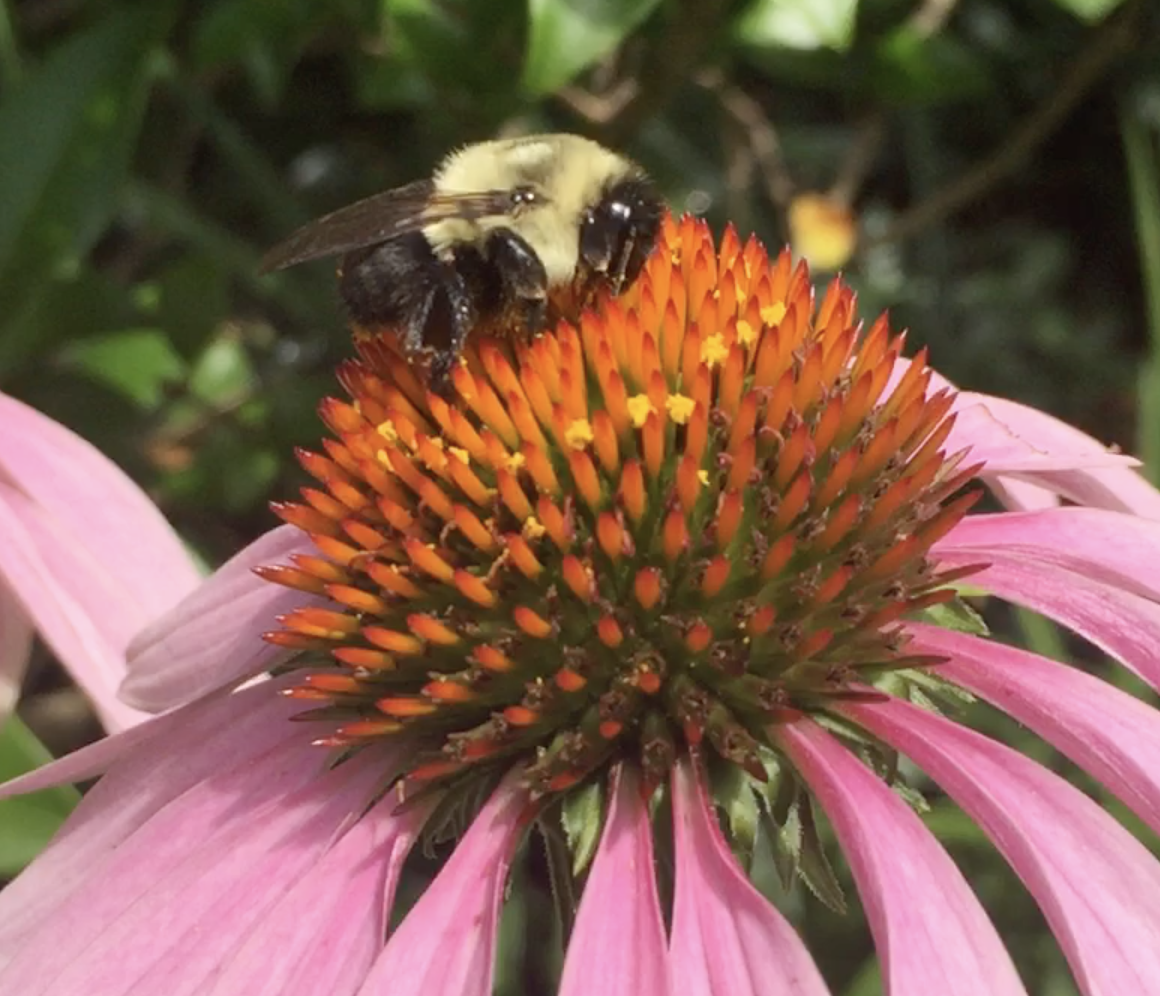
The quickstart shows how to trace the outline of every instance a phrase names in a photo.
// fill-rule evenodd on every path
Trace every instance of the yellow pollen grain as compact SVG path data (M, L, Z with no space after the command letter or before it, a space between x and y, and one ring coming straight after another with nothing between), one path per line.
M535 516L530 516L523 522L522 533L525 538L535 540L540 538L546 533L546 529Z
M736 325L736 337L738 342L743 346L747 347L757 340L757 334L749 322L741 318Z
M470 462L470 456L467 450L459 447L448 447L448 453L456 457L461 462L467 466Z
M727 358L729 352L723 337L719 333L708 337L702 342L700 350L700 361L713 368Z
M513 473L517 472L524 466L526 459L522 452L516 452L511 454L504 460L504 468Z
M773 326L779 324L784 318L787 312L784 302L774 302L760 310L760 315L763 322L767 325Z
M578 418L573 421L564 432L565 441L570 448L577 450L582 450L594 440L594 434L590 423L586 419Z
M654 413L655 409L646 394L637 394L627 400L627 410L635 428L642 428L647 421L650 414Z
M665 401L666 409L670 418L675 424L682 425L686 423L695 409L695 403L692 398L679 394L669 394Z
M703 485L709 485L709 475L708 471L704 469L700 469L697 474L699 482Z
M387 419L377 426L378 433L384 437L388 443L395 443L398 439L398 433L391 419Z

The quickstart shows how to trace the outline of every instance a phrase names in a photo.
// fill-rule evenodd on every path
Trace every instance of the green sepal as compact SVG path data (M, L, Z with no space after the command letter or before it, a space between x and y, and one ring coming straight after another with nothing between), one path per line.
M761 818L761 807L757 793L764 793L767 787L758 783L740 767L731 763L718 763L712 765L710 773L713 804L722 811L727 822L727 835L732 850L742 867L749 867L752 859Z
M799 875L816 898L829 908L841 914L846 912L847 906L844 894L822 845L813 811L812 798L802 792L797 808L802 830L802 847L798 871Z
M800 879L817 899L835 912L846 913L847 906L843 891L823 848L814 814L811 796L803 791L796 779L786 779L793 784L785 789L787 796L793 794L784 819L779 824L774 814L785 801L781 800L771 808L763 808L761 814L773 847L774 862L783 887L788 890L796 877Z
M964 707L976 703L978 698L968 690L933 672L923 671L909 674L906 691L908 698L916 704L923 704L919 699L925 699L926 707L938 712L952 714L956 713Z
M438 845L460 839L474 820L502 779L504 768L498 767L491 771L472 769L461 776L444 783L445 792L434 805L431 814L425 822L421 838L422 851L426 857L434 858ZM421 793L409 802L415 802L427 793Z
M565 835L571 856L572 875L577 878L584 874L596 853L606 813L607 798L604 779L594 779L567 794L560 808L559 820Z
M990 636L990 631L981 615L965 601L961 593L949 602L930 606L917 613L916 620L957 632L984 637Z
M897 795L913 810L920 816L930 812L931 805L923 793L900 779L895 779L890 786Z

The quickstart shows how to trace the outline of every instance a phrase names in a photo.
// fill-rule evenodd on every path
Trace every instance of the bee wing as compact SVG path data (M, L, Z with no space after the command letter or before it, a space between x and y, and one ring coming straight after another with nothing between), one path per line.
M472 220L505 213L512 208L511 191L503 190L436 195L432 180L421 180L359 201L308 223L266 254L259 269L263 273L288 267L314 259L341 254L380 243L446 218L462 218Z

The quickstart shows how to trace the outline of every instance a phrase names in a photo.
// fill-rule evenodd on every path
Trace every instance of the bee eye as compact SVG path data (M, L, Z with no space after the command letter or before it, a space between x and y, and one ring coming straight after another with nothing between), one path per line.
M539 200L538 195L535 189L528 186L514 188L511 194L512 208L521 208L533 205Z

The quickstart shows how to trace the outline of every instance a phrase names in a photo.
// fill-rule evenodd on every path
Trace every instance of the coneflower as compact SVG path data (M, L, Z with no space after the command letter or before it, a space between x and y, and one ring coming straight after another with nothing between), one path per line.
M559 876L578 870L584 882L564 952L561 995L825 993L815 963L786 919L751 885L745 870L756 824L775 827L791 864L818 847L817 819L828 816L861 895L891 995L1024 993L1007 952L961 874L915 813L895 762L906 754L983 828L1040 904L1084 994L1160 993L1160 864L1123 828L1063 778L956 721L956 705L978 695L1028 725L1160 830L1160 726L1153 708L1084 672L992 641L963 601L965 589L1031 607L1081 634L1153 685L1160 676L1160 496L1131 471L1132 462L1029 408L953 390L880 321L860 327L850 289L835 281L817 303L805 267L687 219L665 224L660 246L632 291L529 343L475 342L444 400L427 392L395 355L384 330L358 330L359 357L338 372L348 397L322 406L330 438L300 461L318 483L276 510L286 523L239 556L140 640L125 695L136 706L175 711L8 786L7 793L107 771L47 852L0 896L0 994L357 994L488 996L508 873L525 836L542 835ZM443 868L389 934L386 923L411 846L458 838ZM984 480L1017 512L972 514Z

